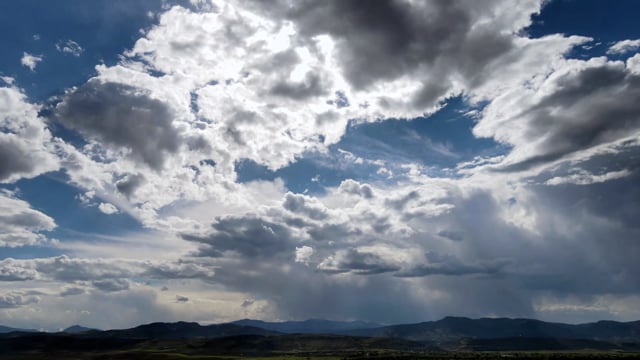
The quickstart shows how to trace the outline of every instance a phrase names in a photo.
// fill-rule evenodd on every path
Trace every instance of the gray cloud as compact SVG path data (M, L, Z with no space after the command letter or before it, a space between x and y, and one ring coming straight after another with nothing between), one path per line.
M102 291L107 292L111 292L127 290L130 288L130 282L125 279L106 279L100 280L92 281L92 285L96 288Z
M84 288L80 287L72 286L70 286L65 288L61 291L59 295L63 297L83 294L86 292Z
M62 102L55 108L55 116L66 126L79 132L85 137L97 140L106 145L130 149L132 156L156 170L161 169L167 156L178 151L182 141L180 133L172 124L174 116L173 110L166 104L158 100L152 98L142 90L128 85L109 82L103 83L97 80L91 80L64 98Z
M28 268L22 267L20 262L11 258L7 258L0 261L0 281L22 281L33 280L37 278L38 274L36 270Z
M287 193L284 200L283 207L293 213L298 214L304 215L314 220L325 220L328 216L325 209L318 204L314 204L309 202L310 198L305 197L304 195L289 193Z
M144 176L141 174L129 174L116 182L116 188L120 193L124 195L128 198L132 196L136 189L143 185L145 180Z
M428 264L418 265L412 268L398 272L394 276L403 277L415 277L435 275L443 275L456 276L474 274L495 274L501 271L511 261L507 260L498 260L486 261L478 263L469 264L465 264L455 257L451 255L444 255L433 252L429 252L425 254Z
M285 17L293 21L303 37L311 38L316 35L329 34L336 40L339 53L338 59L345 77L356 89L365 89L380 81L391 81L411 73L423 82L422 89L415 94L412 100L416 108L430 106L452 89L452 78L458 74L472 83L481 81L482 70L493 61L516 47L513 36L505 31L504 26L512 26L513 33L526 24L526 18L498 19L495 10L506 5L497 0L478 4L462 1L413 2L389 0L375 2L363 7L359 1L345 0L319 2L311 1L296 2L292 7L281 4L257 4L276 17ZM540 5L536 2L519 4L523 14L535 11ZM479 25L480 19L488 21Z
M318 265L318 269L325 272L336 273L352 271L357 274L370 275L396 271L400 269L397 265L390 264L379 256L375 254L361 251L351 248L327 259Z
M0 294L0 309L5 308L15 308L26 305L38 303L40 301L40 297L27 293L15 291L4 294Z
M26 146L16 138L3 136L6 134L0 134L0 181L4 181L10 179L15 174L26 173L24 174L32 173L35 169L37 165L37 158L35 159L29 154L30 152Z
M522 93L517 101L523 104L510 110L508 106L503 111L514 111L508 121L520 123L519 128L512 136L497 128L493 129L494 134L515 146L514 152L518 152L521 148L532 148L520 156L525 158L498 168L505 171L520 171L557 160L571 154L628 137L640 130L640 76L629 71L622 63L608 62L604 63L583 63L559 71L550 78L533 102L531 94ZM491 108L503 107L502 102L496 102ZM487 116L494 114L492 109Z
M213 224L213 233L205 237L189 235L182 235L187 240L199 242L207 245L199 250L198 255L203 256L221 257L225 253L230 252L245 258L269 258L290 252L288 256L293 257L294 243L290 230L284 226L255 216L237 217L230 217L218 218Z

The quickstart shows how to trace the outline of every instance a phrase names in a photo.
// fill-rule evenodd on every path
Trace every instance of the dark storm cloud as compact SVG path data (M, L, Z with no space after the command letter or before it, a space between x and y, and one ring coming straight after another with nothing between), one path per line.
M161 169L167 155L177 152L182 141L179 131L172 124L174 114L171 108L164 103L148 96L143 90L127 85L109 82L105 83L95 80L91 80L65 97L63 101L56 107L55 116L66 126L77 131L87 138L97 140L107 145L115 147L122 147L130 149L133 157L143 162L152 168L157 170Z
M394 276L403 277L417 277L435 275L442 275L457 276L473 274L495 274L501 271L511 261L505 260L493 260L480 263L466 264L462 262L452 255L440 254L433 252L429 252L425 254L428 264L418 265L412 268L398 272Z
M222 257L227 251L245 258L272 258L282 254L292 258L295 247L291 232L287 227L261 218L249 215L242 217L226 217L217 219L212 226L214 230L212 234L205 236L182 235L184 239L205 244L198 252L198 256Z

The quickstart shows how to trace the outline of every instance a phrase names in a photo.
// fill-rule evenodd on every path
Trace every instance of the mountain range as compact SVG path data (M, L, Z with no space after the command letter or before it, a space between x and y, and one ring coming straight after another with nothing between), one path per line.
M267 355L278 349L320 349L340 347L349 348L360 348L370 346L404 351L465 350L568 350L583 349L640 351L640 321L626 322L604 321L575 325L528 319L490 318L472 319L461 317L447 317L440 320L409 324L383 326L373 323L356 321L347 322L313 319L301 321L270 322L247 319L222 324L202 325L194 322L154 323L137 326L129 329L97 330L75 325L57 333L44 333L5 327L0 327L0 348L29 349L38 343L47 351L47 346L57 349L68 345L72 349L89 349L100 347L106 349L127 348L137 344L154 344L181 341L201 349L222 349L230 352L261 348Z

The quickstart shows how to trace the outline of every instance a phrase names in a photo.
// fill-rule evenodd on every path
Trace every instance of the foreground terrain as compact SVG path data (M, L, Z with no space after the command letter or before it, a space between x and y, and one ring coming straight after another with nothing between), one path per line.
M233 323L205 325L186 322L145 324L133 328L104 331L74 325L57 334L6 328L0 330L0 359L237 359L241 358L296 359L436 359L455 358L459 359L526 358L536 359L619 358L640 358L640 322L622 322L605 321L577 325L550 323L528 319L472 319L456 317L448 317L438 321L389 326L359 322L335 322L323 320L309 320L301 322L270 323L244 319Z

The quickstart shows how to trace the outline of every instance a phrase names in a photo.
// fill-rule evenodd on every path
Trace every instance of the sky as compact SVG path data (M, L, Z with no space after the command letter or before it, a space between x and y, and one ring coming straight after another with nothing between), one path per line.
M156 321L196 321L205 324L248 318L276 321L316 318L371 321L388 324L436 320L448 315L475 317L523 317L572 323L606 320L640 320L640 110L640 3L636 1L554 0L357 1L353 0L185 0L181 1L109 0L24 1L0 1L0 325L53 331L75 324L104 329L123 328Z

